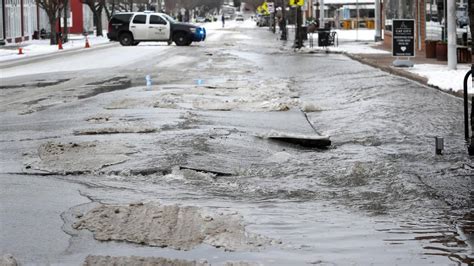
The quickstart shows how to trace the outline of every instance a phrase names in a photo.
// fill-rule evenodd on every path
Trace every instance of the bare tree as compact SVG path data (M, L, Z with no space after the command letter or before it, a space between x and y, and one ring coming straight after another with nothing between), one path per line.
M64 0L64 6L63 10L64 12L63 25L64 23L63 32L63 41L66 42L68 41L68 36L69 32L68 25L68 14L69 8L68 10L69 0Z
M242 2L246 3L246 4L251 6L255 9L259 6L263 4L266 1L264 0L243 0Z
M46 13L47 14L50 25L50 33L51 31L50 40L50 44L53 45L57 44L56 34L57 36L56 27L57 23L60 11L61 11L63 4L63 0L36 0L37 5L43 9Z
M102 12L106 3L105 0L80 0L81 2L82 3L88 5L91 10L93 14L94 20L96 27L96 36L103 36L102 23Z

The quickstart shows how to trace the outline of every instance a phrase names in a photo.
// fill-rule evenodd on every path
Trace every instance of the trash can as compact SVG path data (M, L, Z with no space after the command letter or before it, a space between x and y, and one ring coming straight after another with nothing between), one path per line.
M330 31L326 29L319 29L318 32L318 46L321 47L325 47L330 46L330 41L329 39L330 35Z
M302 40L308 40L308 26L301 26L301 33L300 33L302 36Z

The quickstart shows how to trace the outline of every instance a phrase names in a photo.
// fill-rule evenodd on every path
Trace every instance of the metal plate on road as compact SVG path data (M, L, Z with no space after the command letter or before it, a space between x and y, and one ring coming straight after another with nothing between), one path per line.
M404 56L411 57L415 56L414 44L414 40L415 22L411 18L406 20L393 20L393 28L392 35L393 33L392 50L392 56Z

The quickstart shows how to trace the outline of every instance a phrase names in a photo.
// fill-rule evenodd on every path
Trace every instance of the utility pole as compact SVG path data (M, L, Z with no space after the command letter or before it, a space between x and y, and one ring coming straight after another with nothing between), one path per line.
M381 21L380 17L381 11L381 4L380 0L375 0L375 41L380 41L382 40L381 27Z
M355 15L357 15L356 22L356 41L360 41L358 40L359 26L359 21L360 17L359 12L359 2L360 1L356 0L356 10L357 14Z
M320 29L324 29L325 25L324 24L324 0L320 0L320 20L319 27Z
M448 68L451 70L455 70L457 66L457 53L456 48L457 50L456 37L456 0L447 0L447 23L448 29L447 27L448 51Z

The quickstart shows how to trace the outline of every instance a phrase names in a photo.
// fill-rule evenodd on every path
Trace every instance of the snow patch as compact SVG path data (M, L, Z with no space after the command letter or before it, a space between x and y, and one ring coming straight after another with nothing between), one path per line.
M414 68L408 68L407 70L412 73L417 74L428 79L428 84L436 86L443 90L450 91L458 92L463 90L463 84L464 78L466 74L470 69L470 65L458 65L457 70L449 70L446 65L422 64L415 64ZM472 79L469 79L468 86L468 93L474 93L473 88Z
M203 243L230 251L241 250L258 250L258 248L271 243L269 239L255 234L247 233L244 227L242 216L236 213L213 213L194 206L162 205L155 203L137 203L128 205L101 205L91 210L74 223L73 228L80 230L87 229L93 232L95 239L103 241L115 240L160 247L169 247L179 250L189 250Z

